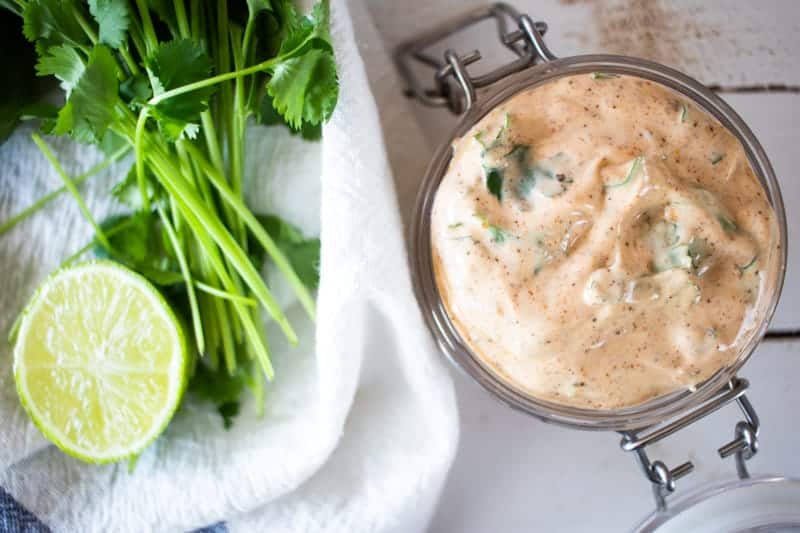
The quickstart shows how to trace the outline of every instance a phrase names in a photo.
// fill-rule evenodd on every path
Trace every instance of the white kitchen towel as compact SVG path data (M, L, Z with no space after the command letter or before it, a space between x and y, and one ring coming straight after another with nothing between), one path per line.
M344 531L348 532L423 531L429 519L456 449L457 419L451 383L420 317L411 288L401 222L376 105L368 83L346 2L332 2L332 30L341 83L340 103L319 144L307 144L279 129L253 128L248 145L249 198L256 210L274 212L298 224L307 233L320 232L323 241L317 327L305 320L299 306L287 296L288 313L302 339L298 348L288 348L271 325L277 379L268 388L265 417L258 419L248 403L230 431L223 430L218 416L204 405L188 403L163 435L141 458L132 475L125 465L91 466L69 458L47 443L31 425L16 399L11 369L11 349L4 344L0 349L0 486L54 531L183 531L225 520L230 531ZM91 232L70 199L62 198L0 239L0 332L5 333L36 285L65 257L90 239ZM59 183L57 177L31 143L28 129L22 128L0 150L0 220L4 220ZM82 189L89 206L100 218L120 208L108 199L109 187L127 168L119 164ZM94 151L57 138L51 141L66 170L74 175L90 167L101 157ZM395 109L379 110L409 122L399 97ZM401 130L423 142L411 121ZM359 16L365 16L359 0L352 4ZM359 29L359 38L377 34ZM423 152L406 154L412 162ZM381 52L376 41L370 54ZM373 45L361 40L361 50Z

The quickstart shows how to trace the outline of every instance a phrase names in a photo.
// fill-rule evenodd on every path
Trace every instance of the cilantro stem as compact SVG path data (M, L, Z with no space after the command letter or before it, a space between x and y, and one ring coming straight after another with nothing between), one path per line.
M136 155L136 174L138 187L142 201L143 209L146 213L150 211L150 200L147 188L145 169L144 170L145 159L143 151L143 139L145 127L149 112L149 107L143 107L139 114L135 130L134 139L134 144Z
M219 333L219 327L216 320L216 314L213 299L204 293L198 295L204 321L207 341L207 350L203 355L207 355L209 366L215 371L218 367L218 354L220 342Z
M83 15L79 10L75 9L73 12L75 18L78 23L93 45L96 45L98 41L98 35L90 25Z
M139 74L139 69L135 61L130 54L128 48L127 43L124 43L120 46L119 51L132 75L135 76Z
M144 41L145 47L148 54L158 48L158 42L150 15L148 6L144 0L136 0L137 7L141 18Z
M86 220L91 224L95 231L96 237L101 244L111 252L112 248L102 229L97 223L85 203L72 179L68 176L49 147L38 134L34 133L32 139L43 154L48 160L61 178L66 188L74 198Z
M184 38L190 38L190 31L186 13L184 0L173 0L173 5L175 10L178 27L180 36Z
M155 105L168 99L197 90L234 79L244 77L256 73L269 70L295 52L294 50L288 53L243 69L229 72L171 89L151 98L148 103L151 105Z
M170 223L169 219L161 205L156 204L156 208L165 230L175 253L186 286L197 350L202 353L205 349L205 343L201 321L192 276L184 253L175 231Z
M68 190L66 186L63 186L43 196L2 224L0 224L0 236L9 231L22 221L43 208L53 200ZM131 146L126 146L113 153L110 157L94 166L84 173L74 178L72 181L76 186L81 184L89 178L103 171L118 160L128 154L131 150Z
M199 0L191 0L190 6L191 28L191 33L192 37L195 42L200 42L200 29L202 22L202 8Z
M177 201L180 209L184 212L184 216L189 224L196 229L194 234L201 246L206 252L206 256L219 277L224 287L229 291L234 289L233 282L225 269L216 246L211 242L212 238L210 231L206 232L209 226L202 224L195 213L179 197ZM263 369L268 379L272 379L274 371L270 361L266 344L264 338L255 325L251 316L247 311L247 307L238 302L232 303L240 319L251 346ZM204 219L203 215L198 216Z
M625 178L621 181L616 183L605 184L604 187L607 188L613 188L620 187L626 185L631 182L633 178L637 175L644 161L644 156L637 156L632 163L628 173Z
M22 17L25 4L20 0L14 0L17 5L16 6L12 4L8 3L3 3L3 7L18 16Z
M220 194L223 200L232 206L238 215L244 222L288 281L309 316L313 319L315 315L315 303L310 293L294 271L286 257L255 217L247 208L244 203L228 186L224 179L216 171L200 151L192 145L187 145L188 150L194 159L204 171L211 182Z
M255 18L252 12L249 12L248 19L245 28L244 34L241 47L243 57L248 57L252 40L252 33L254 28Z
M256 416L259 418L263 417L264 411L264 388L263 375L258 365L252 364L250 372L251 378L251 384L250 388L255 401L256 411Z
M214 304L219 322L222 344L222 348L225 364L229 375L234 375L236 368L236 362L234 350L234 341L225 303L222 299L214 299Z
M233 107L231 117L231 124L232 130L229 136L229 145L231 182L235 193L241 197L242 193L244 167L244 147L246 124L246 119L244 107L244 82L243 78L237 78L234 84ZM239 233L240 242L247 249L246 230L241 219L237 217L235 227ZM235 46L233 50L234 64L235 68L239 69L243 66L244 58L239 48ZM240 40L241 30L231 28L230 32L231 40L235 42Z
M219 298L237 302L250 306L257 306L258 302L251 298L223 291L199 281L195 281L194 284L196 288L208 294Z
M297 344L297 335L283 312L250 260L221 222L197 196L192 187L187 184L184 177L174 168L170 160L162 155L158 146L154 146L152 150L148 150L146 157L157 170L158 179L170 195L175 196L184 218L197 221L191 226L195 233L205 230L223 251L226 257L281 328L291 344ZM210 167L205 158L192 144L186 143L191 155L200 154L204 162ZM258 224L246 208L243 210ZM273 242L273 249L278 250ZM206 253L211 251L206 246ZM285 266L289 265L284 258ZM197 217L203 221L202 225ZM295 274L295 279L299 280Z
M137 51L142 58L147 57L147 50L143 38L143 34L138 17L129 17L130 24L129 31L129 35Z

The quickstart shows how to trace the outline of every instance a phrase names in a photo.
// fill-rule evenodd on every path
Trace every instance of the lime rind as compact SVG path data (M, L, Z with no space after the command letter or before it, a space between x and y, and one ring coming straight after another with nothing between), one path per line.
M15 343L13 372L20 402L34 424L44 436L65 453L87 463L102 464L127 460L138 455L162 433L176 412L187 386L188 354L186 336L180 321L162 295L146 278L120 264L107 260L94 260L64 267L53 272L38 288L21 314ZM166 372L169 377L170 390L165 404L146 432L134 442L113 447L110 451L91 450L75 445L55 426L47 422L33 401L23 374L25 370L23 359L26 334L30 327L29 323L39 304L51 288L65 276L76 274L84 270L103 271L141 289L140 293L148 297L170 325L174 333L173 345L178 349L173 351L171 363Z

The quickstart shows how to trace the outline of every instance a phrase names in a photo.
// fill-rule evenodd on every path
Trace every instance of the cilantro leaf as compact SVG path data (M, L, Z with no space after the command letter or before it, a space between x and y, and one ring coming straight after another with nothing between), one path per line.
M138 186L135 162L129 170L124 178L114 185L111 190L111 195L119 202L127 206L136 211L141 210L143 205L142 198ZM153 188L152 183L154 179L148 168L145 168L145 172L148 195L152 199L153 197Z
M236 373L232 376L225 370L215 371L211 369L205 364L200 362L195 369L195 373L189 384L189 392L196 397L214 404L223 420L224 429L230 429L234 418L239 414L239 399L244 392L247 382L243 366L238 366Z
M321 1L315 5L310 16L298 16L291 2L284 7L284 17L287 23L287 33L279 49L279 55L289 55L293 56L305 53L310 49L318 49L333 52L329 32L329 5L327 1Z
M106 156L110 157L117 152L129 144L127 140L108 129L98 145L98 147Z
M289 125L299 130L303 123L318 124L330 117L338 99L338 82L335 63L331 53L317 49L312 49L302 55L283 61L276 66L272 77L265 88L273 99L274 107L284 118Z
M23 33L30 42L43 41L47 46L60 44L85 45L90 44L75 15L83 12L82 6L74 0L28 0L23 10Z
M120 84L120 94L126 102L141 104L146 102L152 96L152 92L149 81L146 76L140 73L138 75L128 78Z
M81 57L75 48L69 45L59 45L48 49L46 55L41 56L36 65L36 71L39 76L53 75L61 81L60 86L65 92L68 97L85 71L85 66Z
M119 48L126 38L126 34L129 24L129 16L127 2L124 0L89 0L89 8L90 12L99 26L99 41L113 48Z
M279 113L275 110L272 97L268 94L264 94L261 104L256 115L256 121L260 124L267 126L281 125L287 127L292 135L300 135L304 140L311 141L317 141L321 139L322 133L322 128L321 124L317 124L303 123L299 130L290 126Z
M490 193L497 198L498 202L502 202L502 188L504 177L502 170L498 168L490 168L486 170L486 186Z
M257 215L258 219L266 231L285 255L300 279L308 288L314 289L318 287L319 281L320 242L319 238L306 239L298 228L273 215ZM258 244L249 247L253 250L258 249ZM256 259L260 262L263 256Z
M95 246L94 251L95 256L112 260L132 268L158 286L169 286L183 283L184 279L172 254L168 247L157 216L152 212L139 211L131 215L120 215L111 217L100 223L113 249L110 252L101 246Z
M207 78L210 74L212 69L211 61L203 48L187 39L178 39L162 43L147 60L153 86L153 94L157 96L169 90ZM207 109L209 98L214 91L214 87L207 87L159 102L155 107L155 117L186 123L197 121L200 113Z
M61 135L67 133L80 142L97 143L102 139L106 131L115 118L115 106L118 101L118 84L116 74L116 63L109 49L99 44L91 52L88 63L59 114L53 133Z

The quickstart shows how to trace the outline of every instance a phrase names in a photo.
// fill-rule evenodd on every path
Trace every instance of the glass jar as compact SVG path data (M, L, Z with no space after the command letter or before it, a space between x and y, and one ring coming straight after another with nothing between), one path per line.
M489 112L520 92L565 76L597 72L635 76L656 82L684 96L715 118L739 139L775 213L778 226L780 250L773 269L765 274L766 296L760 299L760 322L743 345L734 362L720 370L693 390L682 390L630 407L606 410L579 408L546 401L527 394L497 374L476 355L461 337L446 310L438 290L434 275L430 228L431 214L435 195L449 165L452 153L451 142L439 147L430 164L419 189L409 236L411 269L415 291L423 316L439 347L448 359L490 393L512 407L546 422L587 430L608 430L621 432L623 450L635 451L647 477L652 482L659 508L666 508L665 496L675 489L675 480L691 471L692 465L688 462L670 470L660 461L651 462L644 451L647 445L662 439L730 402L738 401L745 419L737 425L736 438L719 449L721 456L736 454L740 477L747 477L745 462L757 449L758 418L745 395L747 381L736 377L737 371L748 359L764 336L780 297L787 261L787 227L782 197L773 169L762 147L750 129L733 109L705 86L688 76L663 65L637 58L611 55L585 55L557 59L547 48L543 38L547 25L532 20L504 4L495 4L453 19L401 46L396 53L398 68L408 83L410 92L425 104L444 107L463 114L450 140L460 138ZM448 49L442 62L425 52L434 44L467 26L487 19L496 20L501 43L518 57L513 61L481 76L471 76L466 67L481 58L477 51L463 57ZM433 88L424 87L414 74L420 63L435 70Z

